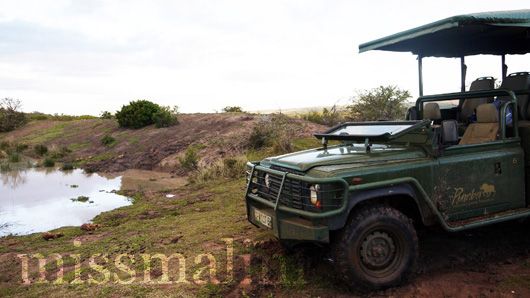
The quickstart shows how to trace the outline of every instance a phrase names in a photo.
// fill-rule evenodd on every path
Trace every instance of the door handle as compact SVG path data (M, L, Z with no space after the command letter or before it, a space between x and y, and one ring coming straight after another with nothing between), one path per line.
M497 162L493 165L495 166L494 168L494 172L497 176L498 175L502 174L501 163L499 162Z

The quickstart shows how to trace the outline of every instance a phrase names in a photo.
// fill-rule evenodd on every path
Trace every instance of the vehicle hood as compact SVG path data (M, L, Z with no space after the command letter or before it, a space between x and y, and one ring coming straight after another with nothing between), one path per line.
M304 172L318 166L326 166L351 164L353 166L371 166L383 163L390 162L408 161L426 157L427 153L420 148L404 146L380 145L373 145L368 153L363 145L357 145L353 146L349 146L336 146L326 149L320 148L297 152L265 159L262 163L266 165L282 167Z

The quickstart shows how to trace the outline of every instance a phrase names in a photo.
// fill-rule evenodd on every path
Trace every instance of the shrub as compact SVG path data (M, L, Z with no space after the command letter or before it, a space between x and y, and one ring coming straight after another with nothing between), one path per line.
M5 99L0 100L0 132L6 132L11 131L17 128L22 126L27 123L27 118L25 114L20 111L21 107L21 101L17 99L7 98L3 98Z
M54 167L55 165L55 160L51 158L48 157L44 159L43 164L44 167Z
M260 149L266 147L272 147L275 153L284 153L292 151L293 149L291 141L293 140L299 127L297 123L292 121L289 117L279 114L275 114L262 119L254 126L252 131L249 136L248 142L248 146L253 149Z
M113 119L114 117L114 116L111 112L107 111L103 111L100 116L101 119Z
M68 147L64 146L58 150L54 150L49 153L48 156L55 160L64 158L66 156L70 153L72 152Z
M404 119L408 102L408 100L411 96L407 90L403 90L395 86L380 86L380 87L360 92L357 97L352 99L352 104L347 107L349 111L349 117L356 121L368 121Z
M6 141L2 141L1 143L0 141L0 150L8 150L11 146L11 144L10 143Z
M232 158L227 158L223 160L223 177L232 178L236 178L243 177L245 173L246 165L246 161L244 160Z
M66 162L62 164L61 170L66 171L72 170L74 169L74 165L72 163Z
M30 147L26 144L16 144L15 147L15 151L20 153L28 149Z
M101 139L101 143L106 146L110 146L116 142L115 138L114 138L111 136L107 135L105 136Z
M120 127L138 129L155 123L154 122L153 115L161 110L160 106L152 102L144 100L131 101L128 105L123 106L121 110L116 113L116 118L118 122Z
M170 107L161 107L160 110L153 114L153 120L157 128L160 128L172 126L178 124L178 120L177 116L178 112L178 110L175 106L172 110Z
M299 115L299 117L305 120L315 123L328 126L334 126L340 123L345 121L345 116L346 112L343 110L339 110L335 104L329 109L324 107L321 112L317 111L310 111L304 114Z
M237 106L228 106L224 108L223 107L223 112L228 113L242 113L243 111L241 107Z
M6 172L11 170L11 167L9 163L0 163L0 172Z
M253 128L249 136L249 147L255 149L260 149L264 147L268 146L271 144L274 133L269 125L260 125L260 122L253 127Z
M240 178L245 175L246 159L238 158L227 158L217 162L211 166L196 171L190 175L189 179L190 183L195 184L207 182L217 179L222 178Z
M10 154L9 154L8 158L9 162L16 163L20 162L21 159L19 154L15 152L14 152Z
M39 144L34 146L34 150L37 155L41 156L45 155L48 151L48 149L45 145Z
M183 157L179 158L179 161L182 168L189 171L198 169L198 163L199 159L198 154L198 150L197 146L193 145L190 145L185 152Z

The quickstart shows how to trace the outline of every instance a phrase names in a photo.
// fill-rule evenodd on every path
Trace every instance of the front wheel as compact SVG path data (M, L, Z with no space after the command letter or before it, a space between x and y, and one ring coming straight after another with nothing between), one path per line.
M360 209L354 212L350 221L340 234L334 245L334 254L341 276L349 283L363 288L378 289L399 285L410 275L418 257L418 241L416 232L409 218L397 210L387 206L380 205Z

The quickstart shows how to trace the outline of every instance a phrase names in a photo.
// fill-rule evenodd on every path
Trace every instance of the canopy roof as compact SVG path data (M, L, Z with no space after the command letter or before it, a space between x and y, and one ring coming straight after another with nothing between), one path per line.
M461 15L448 18L362 44L358 47L360 52L375 50L409 52L426 57L460 57L469 55L484 54L502 55L507 54L524 54L530 52L530 9L523 10L488 12Z

